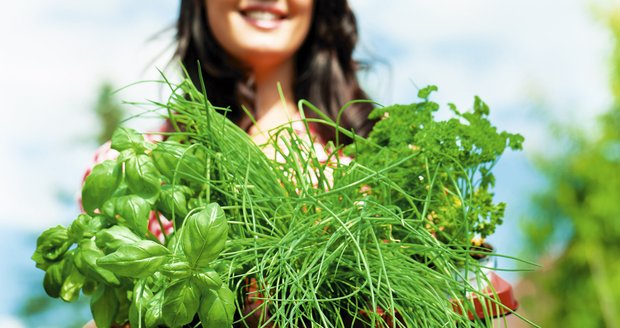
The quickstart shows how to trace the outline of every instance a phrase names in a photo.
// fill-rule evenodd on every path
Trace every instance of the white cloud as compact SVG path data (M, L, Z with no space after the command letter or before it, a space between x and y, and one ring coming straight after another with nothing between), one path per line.
M21 328L26 326L19 320L19 319L11 317L6 316L2 316L1 318L0 316L0 327L9 328Z

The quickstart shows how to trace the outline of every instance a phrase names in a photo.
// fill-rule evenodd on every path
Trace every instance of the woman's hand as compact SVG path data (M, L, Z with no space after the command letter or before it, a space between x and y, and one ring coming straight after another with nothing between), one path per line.
M92 320L90 321L83 326L83 328L97 328L95 323L94 320Z

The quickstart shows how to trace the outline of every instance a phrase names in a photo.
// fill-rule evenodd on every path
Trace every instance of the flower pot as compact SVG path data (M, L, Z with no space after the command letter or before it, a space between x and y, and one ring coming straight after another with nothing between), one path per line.
M507 315L517 310L519 305L517 300L515 299L512 285L491 270L487 275L488 285L483 289L479 290L480 293L491 298L499 301L503 306L498 305L493 301L483 298L472 292L468 297L468 301L473 303L473 312L469 309L467 314L469 319L473 320L477 318L482 319L493 317L493 318ZM462 305L460 300L453 300L453 307L456 312L462 313Z
M519 305L514 295L513 289L512 285L497 274L494 269L497 268L496 257L488 253L493 253L494 249L492 245L484 243L482 245L473 247L472 257L476 259L481 269L475 272L467 272L464 268L462 272L463 277L467 277L468 283L478 292L469 292L467 296L467 302L471 302L471 305L467 304L462 304L463 300L452 300L454 310L459 313L462 313L463 308L468 309L467 314L470 320L479 319L493 318L508 315L517 310Z

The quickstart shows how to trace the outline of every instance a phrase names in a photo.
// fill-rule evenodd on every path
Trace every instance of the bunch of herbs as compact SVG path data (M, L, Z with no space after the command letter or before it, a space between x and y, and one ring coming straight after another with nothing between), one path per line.
M492 234L501 223L504 215L505 203L494 203L492 189L496 180L491 170L506 149L518 150L522 148L523 139L521 135L500 131L488 121L489 108L479 97L475 98L472 112L460 112L453 103L448 106L452 116L446 120L439 120L435 117L441 106L429 100L430 94L438 89L434 86L430 86L419 91L418 96L422 101L407 105L397 105L376 108L369 117L378 121L368 138L347 148L347 153L373 171L379 171L402 159L408 158L398 166L385 171L385 177L399 186L401 190L393 188L376 188L372 195L381 203L397 204L406 217L422 218L427 228L442 242L462 245L475 238L484 238ZM406 232L399 237L407 238Z
M366 140L323 116L319 119L305 118L305 111L317 109L303 100L298 105L304 124L327 124L355 141L346 150L356 157L350 164L340 162L341 146L328 143L328 161L319 161L312 140L295 132L290 123L273 131L268 146L276 152L271 159L237 126L226 118L227 109L214 107L188 79L176 85L166 81L172 94L168 102L151 104L169 121L174 131L165 134L166 140L153 145L134 130L122 128L115 133L111 145L120 152L119 158L96 165L84 184L82 196L85 212L68 226L49 229L40 236L33 259L46 273L43 285L50 296L72 302L81 292L91 296L91 308L98 327L129 322L134 327L201 325L205 327L238 325L268 327L384 327L488 326L486 321L471 321L466 314L473 304L455 301L473 293L487 299L461 276L462 266L479 269L468 253L469 235L493 233L490 226L500 223L501 207L492 203L490 168L509 141L512 148L520 146L520 137L501 133L503 144L486 118L489 109L478 100L473 114L454 112L459 117L446 123L437 122L431 117L437 106L427 99L431 89L421 91L423 101L415 105L378 108L374 117L400 117L396 120L381 120ZM168 235L160 218L163 241L155 237L146 225L151 215L172 220L175 229ZM404 131L399 124L415 128ZM435 214L440 220L428 221ZM490 139L481 144L482 135Z

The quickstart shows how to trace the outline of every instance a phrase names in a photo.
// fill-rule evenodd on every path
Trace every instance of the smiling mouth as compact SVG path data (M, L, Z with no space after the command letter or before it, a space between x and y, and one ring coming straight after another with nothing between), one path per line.
M243 11L241 12L244 17L254 20L261 21L275 21L283 19L284 17L273 12L261 10L246 10L248 11Z
M252 25L258 28L263 29L272 29L276 28L286 19L286 15L274 10L270 10L262 8L248 8L240 11L241 15Z

